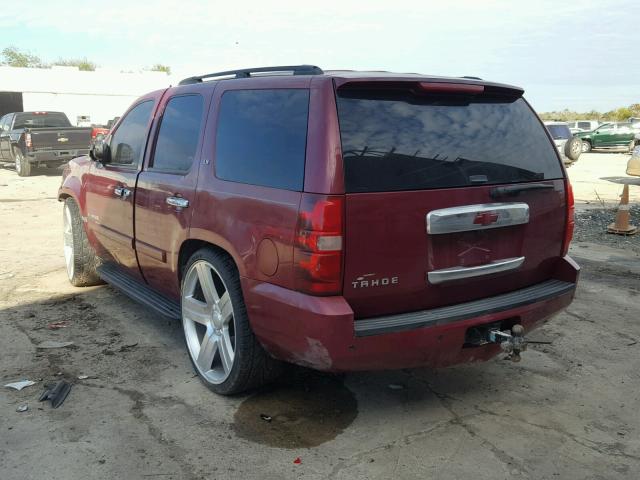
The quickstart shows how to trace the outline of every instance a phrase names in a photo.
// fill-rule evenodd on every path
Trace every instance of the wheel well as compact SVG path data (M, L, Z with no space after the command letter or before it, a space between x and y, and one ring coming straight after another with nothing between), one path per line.
M187 240L181 245L178 260L178 280L182 282L183 269L189 259L194 253L202 248L207 247L224 255L228 256L235 265L235 262L233 258L227 251L220 247L211 243L202 240L192 239Z

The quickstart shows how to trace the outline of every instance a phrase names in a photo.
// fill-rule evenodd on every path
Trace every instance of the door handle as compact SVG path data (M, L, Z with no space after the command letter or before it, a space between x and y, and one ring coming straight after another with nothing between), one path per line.
M179 208L187 208L189 205L189 201L186 199L181 197L171 196L166 198L166 203L171 206L173 206Z
M125 199L131 195L131 190L121 186L119 186L114 188L114 195L119 197L123 199Z

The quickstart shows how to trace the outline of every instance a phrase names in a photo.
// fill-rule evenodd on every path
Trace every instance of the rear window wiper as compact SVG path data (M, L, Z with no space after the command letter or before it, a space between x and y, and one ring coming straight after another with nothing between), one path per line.
M516 196L520 193L524 191L534 190L551 189L555 188L554 184L544 183L526 183L528 184L513 185L501 187L495 187L490 190L490 196L493 198L497 198L505 196Z

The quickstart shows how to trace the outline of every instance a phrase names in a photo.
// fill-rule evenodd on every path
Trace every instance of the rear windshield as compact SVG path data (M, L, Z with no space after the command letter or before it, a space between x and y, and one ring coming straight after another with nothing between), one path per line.
M71 125L65 114L60 112L45 112L41 113L17 113L14 124L14 129L27 128L61 127L70 127Z
M399 191L459 187L477 185L522 182L562 178L563 174L554 146L549 140L543 127L524 100L486 95L414 95L406 91L340 89L337 96L338 111L345 171L346 192Z
M572 137L569 127L565 125L547 125L547 129L548 129L553 139L568 139Z

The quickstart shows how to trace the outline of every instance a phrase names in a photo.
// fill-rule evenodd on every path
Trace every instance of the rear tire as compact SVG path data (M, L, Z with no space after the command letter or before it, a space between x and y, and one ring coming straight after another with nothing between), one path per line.
M64 254L68 278L71 284L78 287L97 285L103 283L97 273L96 269L99 264L99 260L88 241L78 206L73 199L70 197L65 200L63 212L63 222Z
M231 395L264 385L276 379L282 371L282 364L268 355L258 341L251 329L244 301L237 269L231 258L223 253L207 248L203 248L192 255L185 267L181 288L182 321L187 349L192 363L201 381L213 392L223 395Z
M592 146L590 142L588 141L582 141L582 153L587 153L591 152L592 148Z
M32 167L30 163L26 159L23 154L21 150L17 148L13 148L13 152L15 164L15 169L18 175L22 177L27 177L31 175Z
M628 149L628 153L632 154L635 147L636 140L631 140Z

